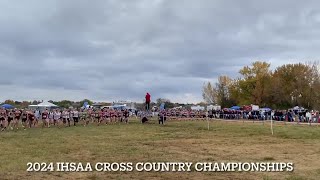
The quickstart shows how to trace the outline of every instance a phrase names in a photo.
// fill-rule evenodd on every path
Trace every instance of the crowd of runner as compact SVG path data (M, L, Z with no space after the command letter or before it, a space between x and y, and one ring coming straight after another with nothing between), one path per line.
M101 109L57 109L49 110L47 109L41 112L40 110L34 110L14 109L10 110L4 109L0 109L0 123L1 131L8 129L14 130L19 128L19 124L22 124L22 128L25 129L28 127L30 128L39 126L41 120L41 127L49 127L54 126L61 127L68 126L80 124L86 127L89 123L93 123L98 125L103 124L112 124L117 122L121 122L128 123L128 119L130 114L128 110Z
M23 129L40 126L41 127L52 127L50 126L64 127L81 125L86 126L90 123L98 125L105 124L111 124L119 122L128 123L129 116L133 115L141 118L142 123L147 122L150 114L143 111L137 112L138 111L132 112L127 109L122 110L108 109L91 109L57 109L49 110L47 109L41 112L40 110L14 109L10 110L6 109L0 109L0 123L1 131L8 129L14 130L19 128L19 124L22 124ZM157 113L159 124L163 124L167 120L171 119L184 120L205 120L206 118L241 120L239 119L252 120L270 120L294 122L308 122L313 123L320 122L319 112L310 112L306 111L302 112L272 110L274 111L254 111L232 110L211 110L207 111L184 109L164 109L162 110L157 110L153 111L153 117Z

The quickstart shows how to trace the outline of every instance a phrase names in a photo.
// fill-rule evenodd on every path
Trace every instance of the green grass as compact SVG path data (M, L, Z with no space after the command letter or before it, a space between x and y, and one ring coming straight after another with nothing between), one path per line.
M0 133L0 179L55 179L59 178L70 179L185 179L318 179L320 175L319 171L320 163L319 159L320 151L320 127L314 126L302 126L276 124L274 128L275 135L271 135L269 124L215 121L210 123L210 130L208 131L206 121L172 121L163 126L157 125L154 121L148 124L140 124L137 120L127 124L117 124L105 126L91 125L87 127L80 126L65 128L38 128ZM84 173L40 172L26 172L27 162L89 162L93 163L100 162L178 162L220 162L224 161L241 162L293 162L295 166L294 172L269 173L265 172L235 173L199 172L179 173L169 172L163 173L149 172L88 172Z

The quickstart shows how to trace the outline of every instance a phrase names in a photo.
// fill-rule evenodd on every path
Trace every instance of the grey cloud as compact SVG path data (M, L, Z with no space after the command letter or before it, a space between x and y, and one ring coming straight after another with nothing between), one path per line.
M255 60L264 60L279 65L295 60L318 59L319 55L317 48L320 44L319 38L320 32L320 5L318 1L294 1L290 0L276 1L261 1L247 0L239 2L228 0L179 1L175 0L126 0L122 1L108 0L88 1L90 0L46 1L33 0L24 2L6 1L0 1L0 63L1 67L0 76L0 87L15 88L14 92L2 93L2 99L30 99L38 97L40 99L61 99L66 98L78 100L82 98L91 98L95 100L108 100L125 99L141 101L146 91L150 91L154 98L160 97L169 98L182 102L201 101L201 87L204 81L210 80L214 81L220 74L226 74L237 78L239 69Z

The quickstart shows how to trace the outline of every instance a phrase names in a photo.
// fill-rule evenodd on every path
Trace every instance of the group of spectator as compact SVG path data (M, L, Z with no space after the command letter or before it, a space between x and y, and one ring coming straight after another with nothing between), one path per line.
M231 109L213 110L206 111L198 110L176 109L167 109L159 111L159 117L163 116L170 119L200 119L209 118L224 119L228 120L229 119L238 120L242 119L249 120L274 120L278 121L297 122L307 122L320 123L319 111L310 111L304 110L306 111L286 110L272 110L268 111L254 110L250 111L242 110L229 110Z

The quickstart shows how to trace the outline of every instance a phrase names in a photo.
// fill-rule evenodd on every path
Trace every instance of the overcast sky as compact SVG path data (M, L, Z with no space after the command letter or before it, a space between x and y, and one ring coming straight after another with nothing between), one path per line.
M216 80L217 76L225 74L236 78L240 68L257 60L264 60L271 63L274 67L286 63L320 59L320 1L284 0L270 0L266 1L246 0L95 0L30 0L26 1L10 0L0 0L0 102L6 99L23 100L60 100L64 99L77 100L87 98L97 101L106 101L123 100L142 101L146 92L150 92L153 100L160 97L170 99L175 102L202 102L201 89L204 82Z

